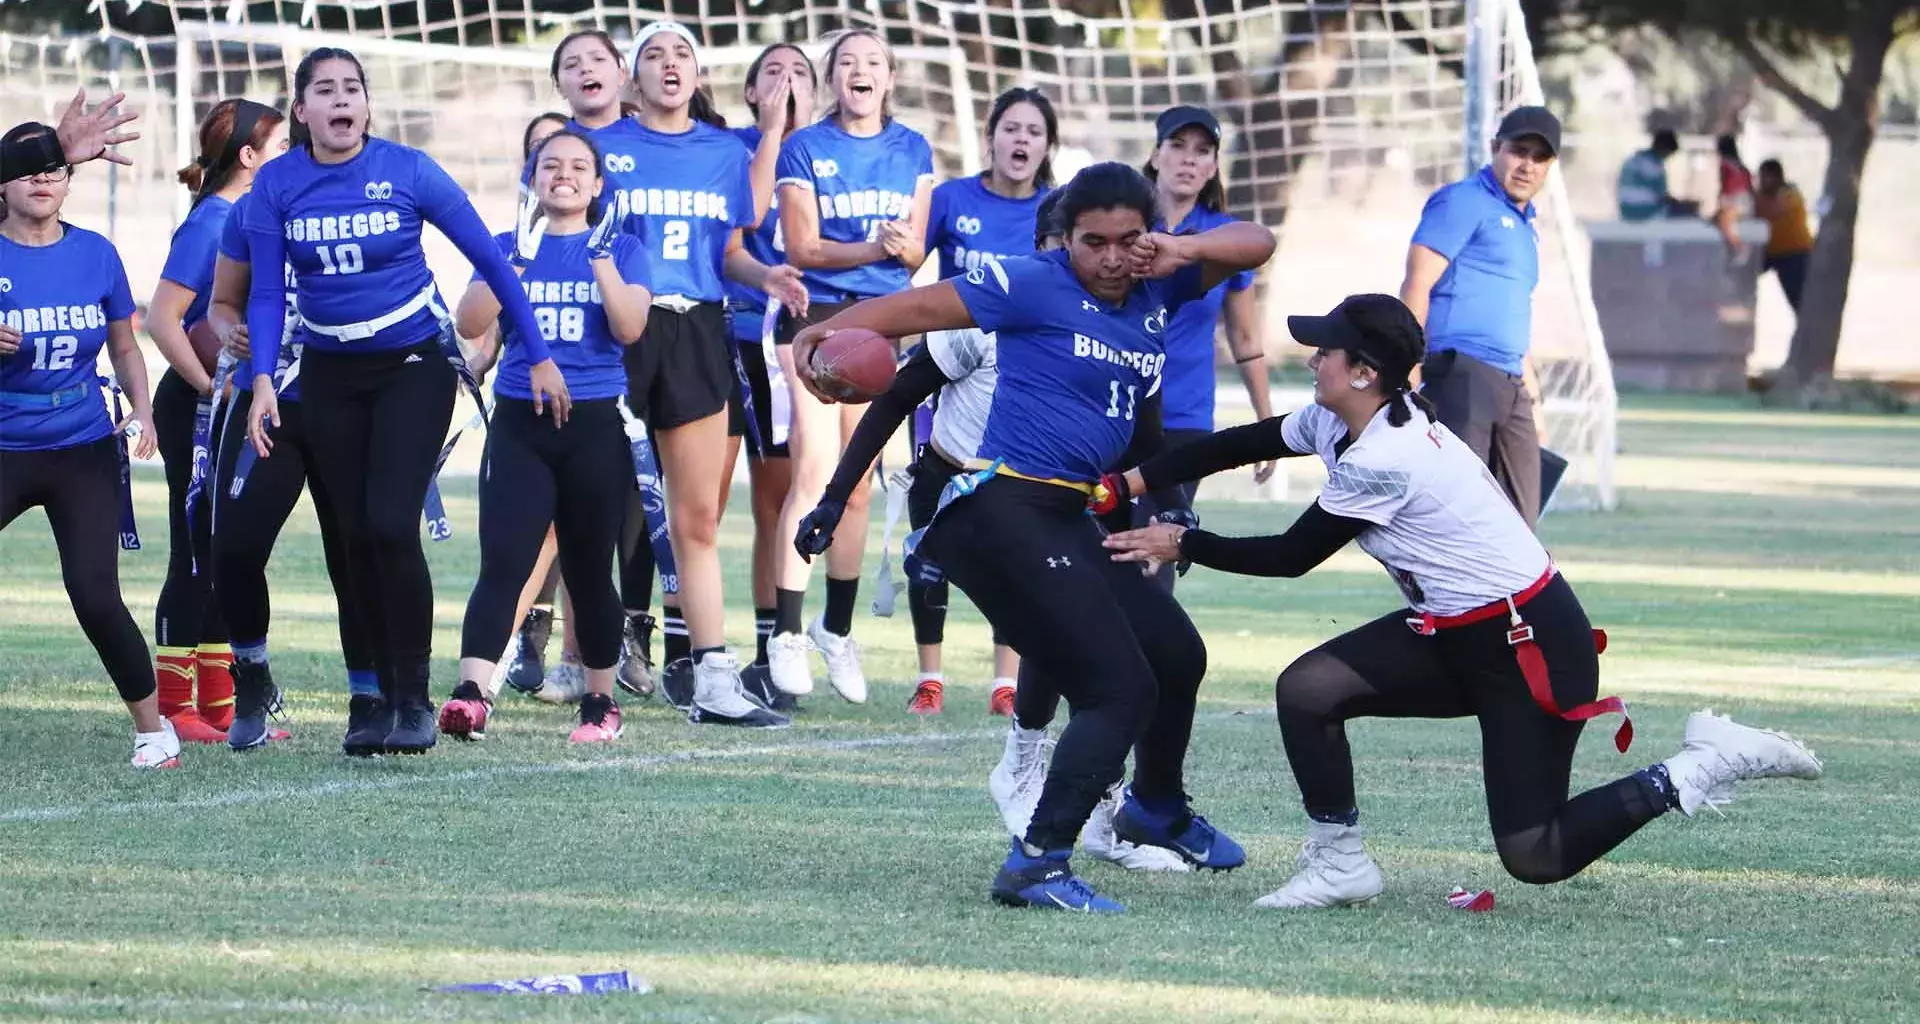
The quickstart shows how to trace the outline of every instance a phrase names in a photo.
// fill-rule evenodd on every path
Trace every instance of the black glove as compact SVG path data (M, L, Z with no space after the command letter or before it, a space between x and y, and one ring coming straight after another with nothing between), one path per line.
M845 511L844 501L823 497L817 506L803 517L794 541L796 550L803 558L810 562L812 556L824 553L831 545L834 533Z
M1197 529L1199 525L1198 517L1189 507L1157 511L1150 519L1150 523L1176 525L1188 529ZM1183 577L1191 567L1191 562L1183 559L1175 564L1176 574Z

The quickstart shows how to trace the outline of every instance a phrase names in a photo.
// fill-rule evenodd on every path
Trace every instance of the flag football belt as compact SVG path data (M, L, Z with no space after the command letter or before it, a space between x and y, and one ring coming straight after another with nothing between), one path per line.
M307 328L315 333L327 336L343 342L365 341L389 328L404 322L429 306L434 299L434 286L430 284L406 303L379 317L370 320L344 325L325 325L306 317L304 323Z
M1005 465L1003 460L996 460L991 463L978 459L971 459L965 464L965 469L992 475L1004 476L1020 480L1047 484L1066 488L1088 496L1093 494L1097 486L1093 483L1074 481L1057 478L1035 476L1019 472Z
M1407 617L1406 622L1418 635L1433 636L1440 630L1461 627L1495 619L1504 613L1508 619L1507 642L1513 648L1516 660L1535 704L1546 713L1566 721L1583 722L1605 714L1618 713L1624 718L1614 737L1615 746L1622 753L1627 751L1633 739L1633 726L1623 701L1615 696L1604 697L1564 710L1560 708L1552 692L1547 663L1534 638L1534 628L1523 620L1519 609L1543 591L1557 577L1557 570L1550 564L1538 579L1520 592L1456 615L1438 616L1428 613ZM1597 652L1604 652L1607 645L1606 632L1596 629L1592 633Z
M50 392L33 392L0 390L0 407L46 409L63 407L99 394L100 385L96 383L84 383Z
M701 306L712 304L685 296L676 294L654 296L651 303L651 307L664 309L684 315Z

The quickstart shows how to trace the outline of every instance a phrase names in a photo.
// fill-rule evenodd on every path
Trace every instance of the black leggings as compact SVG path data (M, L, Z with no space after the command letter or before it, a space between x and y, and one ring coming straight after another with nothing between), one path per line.
M1506 616L1425 636L1412 632L1404 610L1370 622L1300 657L1277 677L1275 703L1288 758L1309 814L1320 816L1348 814L1356 809L1352 764L1344 724L1359 717L1438 718L1478 717L1482 736L1484 780L1491 827L1503 865L1518 880L1538 884L1557 882L1578 873L1666 809L1665 800L1644 781L1630 775L1569 799L1570 766L1583 724L1548 715L1534 703L1507 638ZM1522 608L1548 665L1555 700L1563 709L1593 700L1599 687L1597 655L1589 622L1570 586L1558 577Z
M458 384L454 369L430 339L407 350L345 355L306 348L300 385L312 474L338 514L347 581L335 590L351 596L340 612L358 608L384 687L398 679L407 693L425 684L432 634L432 583L421 540L422 503L450 422Z
M1179 799L1184 794L1183 767L1191 732L1197 691L1206 667L1206 646L1182 609L1133 566L1114 563L1101 545L1102 534L1085 512L1084 495L1056 485L997 476L944 511L922 542L929 556L970 597L1018 653L1058 685L1073 713L1059 740L1040 800L1025 839L1041 849L1071 848L1095 805L1123 774L1128 749L1135 749L1134 790L1144 798Z
M269 633L271 614L267 567L276 542L304 487L311 491L325 562L339 608L339 633L343 660L349 670L372 670L376 662L359 609L344 586L349 574L335 508L320 480L310 472L313 455L303 402L283 399L280 403L281 426L269 430L274 446L271 457L254 461L240 493L233 494L233 479L241 451L250 444L246 437L247 408L237 406L226 419L217 453L220 468L208 491L214 502L213 528L215 595L234 640L247 644L264 643Z
M214 453L196 453L194 433L199 395L176 371L168 369L157 384L153 400L153 418L168 489L169 553L166 576L155 606L155 643L162 648L175 647L192 648L204 643L225 643L229 637L219 604L213 600L210 531L211 502L205 496L190 517L187 502L196 458L206 458L210 473Z
M911 529L924 528L933 518L940 494L948 481L961 470L929 445L922 445L912 475L912 481L907 498L907 513ZM948 584L944 582L930 586L910 580L908 586L909 606L916 645L938 645L944 643L944 629L950 596ZM997 646L1005 642L996 628L992 642Z
M556 530L559 563L567 585L582 662L590 669L612 668L620 657L623 611L612 580L612 563L623 523L626 494L634 489L631 458L616 403L611 399L576 402L566 427L555 429L549 415L536 414L531 400L499 398L488 439L479 492L480 574L466 609L461 657L497 661L513 629L516 604L536 561L550 523Z
M115 439L108 438L80 446L36 451L0 451L0 530L35 505L45 509L59 556L64 584L76 617L124 702L141 702L155 692L155 675L147 646L121 596L117 571L120 536L120 469Z

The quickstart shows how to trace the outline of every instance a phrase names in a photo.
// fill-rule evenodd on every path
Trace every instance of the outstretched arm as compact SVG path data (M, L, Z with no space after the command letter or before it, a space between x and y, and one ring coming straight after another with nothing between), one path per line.
M1116 561L1170 563L1183 560L1233 574L1268 577L1296 578L1315 568L1373 524L1364 520L1334 515L1315 502L1283 534L1254 537L1224 537L1196 528L1158 524L1108 537L1105 543Z
M1126 473L1126 483L1133 494L1199 480L1222 471L1279 458L1304 456L1312 453L1296 451L1287 445L1284 435L1285 415L1217 432L1158 455Z

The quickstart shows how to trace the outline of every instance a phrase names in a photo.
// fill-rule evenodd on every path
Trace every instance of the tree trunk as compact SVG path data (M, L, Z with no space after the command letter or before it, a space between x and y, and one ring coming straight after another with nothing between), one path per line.
M1778 401L1797 404L1809 390L1818 390L1833 374L1853 263L1862 174L1876 133L1877 99L1887 55L1895 36L1895 14L1863 7L1850 34L1850 62L1843 79L1840 101L1823 127L1829 143L1829 160L1824 181L1824 194L1830 206L1821 222L1810 261L1804 296L1786 360L1775 389Z

